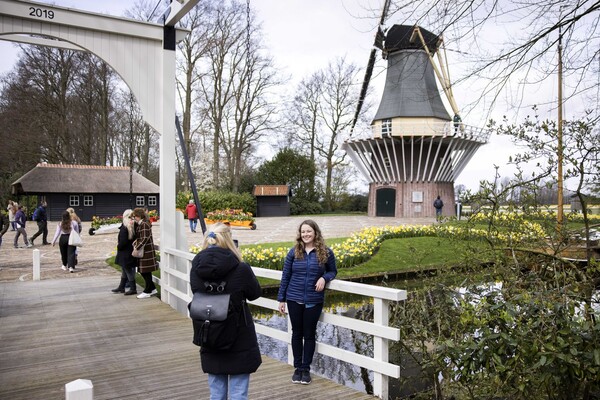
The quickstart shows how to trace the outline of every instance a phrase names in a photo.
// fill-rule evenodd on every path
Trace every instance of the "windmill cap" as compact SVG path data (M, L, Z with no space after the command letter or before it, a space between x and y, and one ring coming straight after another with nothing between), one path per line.
M409 49L424 49L423 44L418 36L413 36L414 29L418 26L410 25L393 25L387 32L385 37L384 50L389 53L400 50ZM419 29L429 50L432 54L436 52L439 46L440 41L440 37L423 28L419 27Z

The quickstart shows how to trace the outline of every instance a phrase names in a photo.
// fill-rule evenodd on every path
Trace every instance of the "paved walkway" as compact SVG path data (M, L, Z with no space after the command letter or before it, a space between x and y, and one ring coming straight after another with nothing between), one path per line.
M79 379L90 379L94 386L94 399L179 400L208 399L207 375L201 372L198 350L192 343L192 328L190 320L155 297L143 300L110 293L115 279L107 276L89 276L76 279L53 279L38 281L0 283L0 400L65 400L64 384ZM374 397L313 374L313 384L307 386L290 383L294 367L263 356L263 363L257 372L251 376L249 398L253 400L289 399L368 400Z
M117 230L92 236L87 234L91 224L84 221L83 230L84 247L80 248L79 261L75 273L69 273L61 270L60 254L58 246L41 246L41 237L37 238L33 248L25 248L20 237L19 250L13 247L14 232L9 231L4 235L0 253L0 282L28 281L32 279L33 250L39 250L41 257L41 279L72 278L91 276L119 276L118 272L106 264L105 260L116 252ZM352 233L371 226L432 224L434 218L408 219L357 216L311 216L319 225L326 239L330 238L347 237ZM241 245L289 241L294 241L298 226L307 217L284 217L256 218L257 230L251 230L247 228L233 227L235 237ZM189 246L202 242L202 234L187 232ZM159 224L154 224L153 231L155 242L160 245ZM30 238L38 229L35 224L28 222L27 232ZM50 241L57 225L52 221L49 225L49 239Z

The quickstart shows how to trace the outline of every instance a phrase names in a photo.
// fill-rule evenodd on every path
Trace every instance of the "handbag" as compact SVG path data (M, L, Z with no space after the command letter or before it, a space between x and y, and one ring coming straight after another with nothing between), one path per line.
M201 321L209 320L210 321L223 321L227 319L228 312L229 308L230 294L209 294L202 292L196 292L188 306L190 318L194 320Z
M138 249L136 248L134 248L132 252L132 256L136 258L143 258L144 254L144 248L142 247Z
M81 237L78 232L74 229L72 229L69 236L68 245L77 247L83 245Z

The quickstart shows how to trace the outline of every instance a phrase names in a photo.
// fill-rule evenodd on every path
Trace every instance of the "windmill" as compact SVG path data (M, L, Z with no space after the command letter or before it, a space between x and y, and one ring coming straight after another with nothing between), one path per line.
M454 215L454 182L479 147L487 143L490 131L464 124L460 118L457 103L453 97L443 43L443 38L418 26L393 25L386 32L380 27L384 24L390 1L386 0L370 56L352 128L353 130L368 88L378 48L387 63L386 80L380 104L371 124L372 137L364 139L348 139L342 146L369 183L369 203L368 212L370 216L413 217L430 217L435 215L433 202L439 195L446 205L443 210L444 215ZM436 76L453 111L453 118L447 111L436 82ZM437 55L438 63L433 58Z

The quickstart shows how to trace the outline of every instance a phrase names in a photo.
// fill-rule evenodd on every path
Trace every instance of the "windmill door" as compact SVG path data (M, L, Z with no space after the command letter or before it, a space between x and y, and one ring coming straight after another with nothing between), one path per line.
M376 217L395 217L396 190L391 188L384 188L376 190Z

